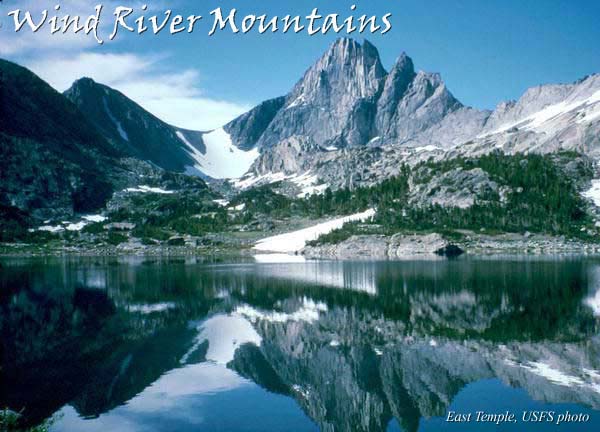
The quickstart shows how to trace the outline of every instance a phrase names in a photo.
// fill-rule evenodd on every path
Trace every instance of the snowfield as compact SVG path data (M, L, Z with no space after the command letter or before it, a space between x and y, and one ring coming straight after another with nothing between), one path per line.
M179 139L188 147L190 155L197 162L194 167L206 175L215 179L236 178L240 177L246 173L252 164L259 157L259 152L256 148L249 151L244 151L234 146L230 137L222 127L201 136L206 148L206 153L204 154L191 144L181 131L175 132Z
M376 213L374 209L369 209L364 212L335 219L327 222L321 223L311 227L296 231L266 238L258 241L253 249L258 251L271 252L292 253L297 252L303 248L307 242L316 240L319 236L340 228L347 222L364 221L373 217Z

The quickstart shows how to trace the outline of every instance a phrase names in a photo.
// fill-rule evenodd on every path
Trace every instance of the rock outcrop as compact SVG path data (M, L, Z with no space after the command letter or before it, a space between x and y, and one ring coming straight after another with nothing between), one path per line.
M425 258L434 259L443 256L458 256L462 250L438 234L415 235L396 234L392 236L376 235L355 235L346 240L336 244L326 244L306 247L300 252L308 258L317 259L404 259Z

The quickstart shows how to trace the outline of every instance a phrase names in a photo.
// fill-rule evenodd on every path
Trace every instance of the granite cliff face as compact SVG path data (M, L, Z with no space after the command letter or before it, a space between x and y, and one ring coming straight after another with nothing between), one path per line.
M338 39L328 50L304 75L287 96L265 103L224 128L235 130L235 144L243 148L255 147L262 153L245 177L249 179L271 173L295 174L310 171L334 188L362 183L366 177L376 182L395 174L394 167L404 162L411 164L430 157L439 158L476 155L500 149L507 153L535 151L544 153L565 150L577 150L595 158L600 155L600 75L593 75L571 84L544 85L530 89L517 101L503 102L493 111L479 110L462 105L448 89L439 74L415 70L412 59L403 52L389 72L383 68L376 48L366 41L362 44L350 39ZM261 122L248 122L244 118L253 117L267 110L269 115L260 115Z
M380 147L390 143L412 146L444 140L454 143L472 135L474 129L481 128L489 113L465 108L449 91L438 74L415 71L412 59L403 53L388 73L383 67L378 52L367 40L362 44L348 38L337 40L283 99L283 105L260 134L260 138L251 142L263 152L253 167L257 173L280 172L292 173L314 169L318 165L331 159L330 152L352 152L361 147ZM452 136L447 136L450 126L455 130ZM257 130L251 127L247 135L255 134ZM438 127L444 120L449 126ZM456 125L459 120L463 126Z

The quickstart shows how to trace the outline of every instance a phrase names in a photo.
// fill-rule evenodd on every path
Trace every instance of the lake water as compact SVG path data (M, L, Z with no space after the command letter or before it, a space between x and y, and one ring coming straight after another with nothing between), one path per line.
M0 270L0 406L23 412L31 425L53 416L52 431L496 431L600 431L600 260L589 258L547 259L468 259L410 262L230 263L185 259L159 260L135 258L73 258L65 259L2 259ZM476 422L477 410L489 414L514 413L515 422ZM447 422L448 413L459 419L471 415L469 422ZM583 421L555 424L567 414Z

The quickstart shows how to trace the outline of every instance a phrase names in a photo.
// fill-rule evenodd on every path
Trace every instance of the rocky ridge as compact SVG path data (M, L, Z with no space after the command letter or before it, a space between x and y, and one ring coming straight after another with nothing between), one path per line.
M533 151L543 153L565 150L575 150L595 158L599 156L600 102L600 75L592 75L571 84L545 85L531 88L517 101L502 102L492 111L476 109L462 105L448 89L439 74L416 71L412 59L403 52L389 72L383 68L376 48L367 41L361 44L351 39L339 39L305 74L288 95L278 99L279 111L271 102L268 116L263 116L259 126L249 125L243 132L238 121L234 141L244 147L244 137L251 136L249 143L260 149L261 155L251 169L248 178L279 172L290 174L310 171L332 187L337 188L360 182L365 177L378 181L393 175L395 166L404 162L412 164L424 159L479 155L498 149L508 153Z

